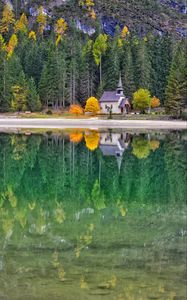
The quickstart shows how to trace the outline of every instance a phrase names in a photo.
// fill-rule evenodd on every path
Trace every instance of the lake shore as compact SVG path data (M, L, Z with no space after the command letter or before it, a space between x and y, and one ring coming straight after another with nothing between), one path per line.
M150 120L102 120L97 118L83 119L57 119L53 118L49 119L18 119L4 118L0 118L0 129L15 128L43 128L48 129L46 128L52 129L75 128L88 128L92 129L107 128L117 128L148 129L169 129L174 130L187 129L187 122L185 121L172 120L168 121Z

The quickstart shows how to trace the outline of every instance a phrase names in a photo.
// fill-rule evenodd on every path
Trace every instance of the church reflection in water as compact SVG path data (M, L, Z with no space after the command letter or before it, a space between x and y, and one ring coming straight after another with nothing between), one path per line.
M119 170L120 170L123 156L124 152L129 148L131 141L132 136L128 133L112 133L110 130L109 132L105 132L100 134L100 145L99 147L101 151L104 156L111 156L116 157L117 162Z

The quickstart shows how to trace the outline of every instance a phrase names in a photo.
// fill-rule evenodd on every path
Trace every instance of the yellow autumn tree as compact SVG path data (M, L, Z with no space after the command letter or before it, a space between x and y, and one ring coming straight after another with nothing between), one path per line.
M89 8L94 6L95 5L93 0L85 0L85 5Z
M127 26L124 26L121 32L121 37L124 39L127 35L128 33L129 35L129 30Z
M6 49L6 44L2 35L0 33L0 50L5 51Z
M55 26L55 33L57 38L56 41L56 45L57 47L59 43L62 39L62 38L67 30L68 26L66 22L63 18L59 18L61 19L57 20L57 22Z
M16 23L14 27L15 34L16 33L18 32L27 33L28 29L28 20L25 14L23 13L20 18Z
M79 0L79 6L85 7L89 9L90 8L94 6L95 5L93 0Z
M89 14L91 18L91 19L96 20L97 16L95 10L93 9L91 9Z
M6 4L3 9L2 18L0 24L0 33L7 33L9 30L11 25L13 25L15 21L14 15L11 5L7 4Z
M43 33L47 23L47 16L44 12L43 6L40 6L38 11L37 22L39 26L38 29L38 33L42 35L43 35Z
M97 114L100 110L100 108L98 100L94 97L89 97L91 98L87 99L86 103L85 112L89 112L95 114Z
M18 41L16 34L12 34L11 38L10 39L6 48L7 56L8 60L13 54L14 50L17 45Z
M135 156L139 159L144 159L148 157L150 153L150 146L149 141L143 138L139 137L135 137L133 140L132 145L133 150L132 152L134 155Z
M100 136L98 131L92 131L94 130L90 131L89 131L85 133L85 138L86 146L89 150L93 151L98 148L100 139Z
M28 36L31 41L32 39L35 43L36 39L36 33L34 31L30 31Z

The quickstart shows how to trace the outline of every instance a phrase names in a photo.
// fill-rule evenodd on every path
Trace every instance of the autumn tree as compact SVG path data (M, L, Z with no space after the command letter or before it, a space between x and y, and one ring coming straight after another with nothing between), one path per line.
M156 108L160 106L160 101L157 97L153 96L155 97L151 98L151 104L150 102L151 108Z
M150 153L150 146L149 141L145 139L142 137L136 137L133 139L132 146L133 151L132 149L132 151L133 155L137 157L139 159L144 159L148 157Z
M16 34L12 34L11 38L10 39L6 48L7 54L7 58L10 58L13 54L14 50L18 43L18 40Z
M136 109L138 109L143 112L145 111L145 109L150 107L151 96L149 91L146 89L142 89L142 88L140 89L133 94L133 107Z
M47 24L47 16L45 12L44 13L44 9L43 6L40 6L38 12L37 20L38 26L38 33L41 35L43 35L44 30Z
M83 115L84 111L82 107L80 105L74 104L72 106L71 104L69 111L71 114L78 115Z
M95 114L99 112L100 110L100 108L98 100L94 97L89 97L91 98L87 99L86 103L85 112L89 112Z
M18 21L16 21L14 28L15 33L21 32L23 33L27 33L28 29L28 20L25 14L23 13Z
M85 138L86 146L89 150L93 151L97 149L99 145L100 137L99 133L96 131L87 131L84 136Z
M83 138L83 134L82 131L78 130L75 131L70 133L70 141L74 143L80 143L81 142Z
M55 26L55 33L57 38L56 41L56 45L57 47L59 43L62 39L62 38L66 31L68 27L67 23L66 22L63 18L59 18L61 19L57 20L57 22Z
M96 39L94 44L93 47L93 53L96 65L99 66L100 64L100 85L102 85L102 55L105 54L105 53L107 49L107 39L108 39L106 34L100 34Z
M34 41L35 43L36 41L36 35L35 31L30 31L28 36L30 40Z
M121 38L125 39L127 35L128 33L129 35L129 30L127 26L125 25L122 30L121 33Z
M4 7L2 15L2 18L0 24L0 33L4 33L3 34L8 32L10 28L10 26L14 24L15 20L13 10L11 5L10 4L6 4Z

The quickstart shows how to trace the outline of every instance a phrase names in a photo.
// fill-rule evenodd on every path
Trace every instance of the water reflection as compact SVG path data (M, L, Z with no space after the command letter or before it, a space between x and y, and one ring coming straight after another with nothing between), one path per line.
M186 249L185 245L187 233L186 226L186 132L164 133L150 132L141 134L121 131L115 132L111 130L102 132L94 130L68 130L64 132L50 132L43 134L0 134L0 299L109 299L181 299L186 298L185 274Z

